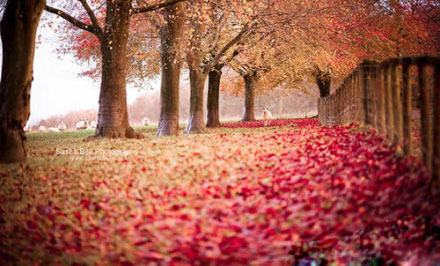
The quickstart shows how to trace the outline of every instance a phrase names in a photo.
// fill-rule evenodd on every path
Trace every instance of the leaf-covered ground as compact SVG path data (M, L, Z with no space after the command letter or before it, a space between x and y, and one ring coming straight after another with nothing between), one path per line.
M212 130L208 134L161 138L154 137L154 129L142 129L148 138L141 140L116 140L82 141L92 131L34 134L29 135L29 159L25 164L0 167L0 264L54 264L137 265L141 264L178 265L291 265L295 263L328 262L336 265L406 261L417 265L422 258L435 263L440 251L440 231L439 198L429 192L427 172L416 159L399 157L373 132L360 130L356 126L325 128L314 119L272 120L270 127L263 127L263 121L225 124L224 128Z

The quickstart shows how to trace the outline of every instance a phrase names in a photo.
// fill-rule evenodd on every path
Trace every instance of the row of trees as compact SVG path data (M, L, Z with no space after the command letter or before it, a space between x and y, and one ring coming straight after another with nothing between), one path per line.
M29 115L29 95L32 78L32 64L35 41L35 34L43 9L67 22L59 24L65 33L60 51L73 52L79 61L87 61L93 65L92 69L83 74L101 79L98 119L96 137L141 137L129 125L126 97L126 81L141 83L148 77L160 74L162 78L161 89L161 112L157 136L177 135L179 116L179 86L182 67L188 69L191 88L190 113L186 133L200 133L205 131L204 104L203 94L206 78L209 82L207 126L219 126L218 97L223 67L230 67L239 73L245 84L245 112L242 120L254 120L254 97L256 89L272 89L278 87L297 88L306 77L316 79L322 97L329 95L331 80L343 77L361 61L368 58L378 60L391 56L413 55L423 53L438 54L440 36L438 19L439 3L435 1L389 0L385 1L369 0L331 0L327 1L311 0L253 0L216 1L206 0L166 0L158 1L136 0L80 0L76 1L8 0L1 24L1 30L4 52L0 99L1 161L18 161L25 158L23 127ZM49 24L53 18L47 17Z
M282 89L278 89L267 93L261 90L257 90L257 96L255 100L255 110L257 114L257 118L261 118L264 108L271 110L274 118L303 117L309 117L317 115L317 90L313 89L311 93L306 94L300 91L287 91ZM133 103L128 105L128 113L130 121L130 125L135 126L142 125L143 118L147 117L152 124L158 124L161 110L160 97L160 91L158 90L148 94L138 97ZM52 127L57 127L63 121L66 125L68 129L75 130L76 123L82 119L90 121L96 121L98 110L92 109L85 110L75 110L63 115L55 115L38 121L34 126L29 128L32 131L38 131L39 126ZM219 113L222 120L231 121L241 119L241 115L243 110L243 91L240 91L238 95L234 95L227 91L219 95ZM186 82L181 85L179 96L180 100L179 106L180 124L187 122L185 120L189 115L190 90L189 86ZM229 70L222 79L224 83L230 81L229 74L233 72ZM205 91L205 99L207 95L207 91Z

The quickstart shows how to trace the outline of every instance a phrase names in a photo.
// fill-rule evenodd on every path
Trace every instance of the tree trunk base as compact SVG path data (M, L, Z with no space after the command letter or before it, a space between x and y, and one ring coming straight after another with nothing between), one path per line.
M208 128L218 128L222 126L220 122L216 121L214 122L208 121L207 125L205 126Z
M208 133L208 132L205 127L198 127L190 126L192 127L187 127L185 131L185 134L203 134Z
M249 122L256 121L256 119L254 118L244 118L240 121L243 122Z
M161 136L177 136L178 134L178 121L174 119L172 120L166 120L162 119L159 123L158 130L156 136L160 137Z
M97 138L101 138L99 137L106 138L113 138L111 139L120 138L124 138L135 139L133 138L140 139L145 137L142 134L138 133L131 127L126 128L116 127L98 127L96 130L95 136L93 137Z
M0 163L15 163L23 161L26 159L25 142L26 138L23 130L15 128L9 128L4 131L2 139L0 145Z

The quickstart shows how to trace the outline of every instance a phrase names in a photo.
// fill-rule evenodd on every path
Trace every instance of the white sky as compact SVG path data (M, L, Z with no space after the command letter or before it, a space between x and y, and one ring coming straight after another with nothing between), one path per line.
M42 43L38 45L35 53L34 64L34 80L32 84L31 95L31 113L28 124L33 125L44 119L54 115L62 115L72 111L90 109L98 109L99 92L100 82L96 82L87 77L78 77L78 73L80 73L83 68L75 62L73 56L69 55L63 55L61 60L55 50L58 39L56 35L46 28L42 39ZM146 91L140 91L134 88L127 87L127 101L130 105L138 97L146 93ZM2 56L3 52L0 53L0 69L2 64ZM155 84L152 88L157 89L160 84ZM2 50L0 41L0 49Z

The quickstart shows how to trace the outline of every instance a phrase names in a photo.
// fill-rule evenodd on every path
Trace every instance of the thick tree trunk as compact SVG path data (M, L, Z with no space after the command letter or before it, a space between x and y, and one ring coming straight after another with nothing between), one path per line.
M245 106L242 121L254 121L255 119L255 88L258 81L258 76L255 74L245 74L247 75L243 76L245 83Z
M39 23L42 12L45 6L45 0L8 0L1 23L1 36L3 47L3 63L1 80L0 85L0 163L12 163L25 160L26 156L26 151L25 144L26 138L23 129L30 115L30 93L32 81L36 31Z
M161 109L157 136L165 136L178 135L179 117L179 87L182 62L179 53L180 44L183 32L182 28L184 22L183 3L179 3L165 10L165 23L160 30L161 44L161 63L162 67L161 88Z
M203 108L204 104L204 88L207 75L197 70L190 69L190 85L191 89L190 102L190 112L187 126L185 132L187 134L195 134L204 133L206 129L204 121L204 112Z
M126 96L126 83L127 51L128 32L129 30L131 1L121 0L107 1L106 22L104 32L101 39L102 65L102 78L99 102L98 123L96 133L96 137L123 138L131 138L140 137L129 125Z
M331 77L331 76L329 72L322 72L321 70L317 70L317 74L316 72L315 77L320 93L320 96L321 98L326 97L330 95Z
M213 128L221 126L219 112L219 100L220 84L222 73L221 69L214 69L209 72L208 90L207 109L207 127Z

